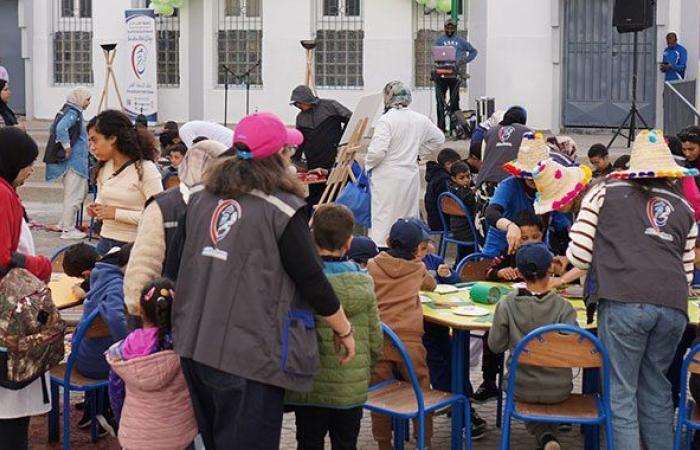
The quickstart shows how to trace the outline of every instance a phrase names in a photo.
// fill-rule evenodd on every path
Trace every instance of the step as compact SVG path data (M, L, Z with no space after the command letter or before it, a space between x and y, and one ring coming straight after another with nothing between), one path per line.
M41 182L45 181L46 169L46 164L41 161L42 160L37 160L34 164L34 171L27 181L28 182L32 182L37 181Z
M62 184L54 182L36 181L28 181L17 190L18 193L23 202L59 203L63 203L63 188Z

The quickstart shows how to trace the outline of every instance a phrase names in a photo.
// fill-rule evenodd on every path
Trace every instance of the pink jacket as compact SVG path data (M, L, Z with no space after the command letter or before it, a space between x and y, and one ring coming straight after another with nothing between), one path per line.
M700 218L700 190L699 190L694 177L689 176L687 177L683 177L681 184L683 193L685 197L691 205L693 207L695 220L697 222Z
M113 370L124 380L126 387L126 397L121 416L118 439L122 447L129 450L174 450L186 448L194 439L198 433L198 429L194 414L188 389L180 365L180 358L173 350L167 350L143 357L125 361L110 361Z

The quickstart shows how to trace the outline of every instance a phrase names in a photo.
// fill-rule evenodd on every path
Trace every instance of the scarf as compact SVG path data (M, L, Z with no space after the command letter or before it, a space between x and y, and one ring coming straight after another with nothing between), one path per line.
M209 140L205 140L194 144L186 153L178 169L178 173L181 183L190 188L203 181L203 175L209 164L223 153L226 149L225 145L215 141Z
M67 102L79 107L82 111L83 105L87 100L91 98L91 91L85 87L79 86L69 91L66 98Z
M0 100L0 114L6 126L10 126L17 125L18 121L15 114L10 108L8 104ZM5 80L0 79L0 92L4 89L8 82Z
M411 90L401 81L391 81L383 88L383 97L386 110L393 109L391 108L398 109L404 107L408 107L412 100Z
M38 155L38 149L34 140L24 131L15 127L5 127L0 129L0 177L12 185L21 170L31 165Z

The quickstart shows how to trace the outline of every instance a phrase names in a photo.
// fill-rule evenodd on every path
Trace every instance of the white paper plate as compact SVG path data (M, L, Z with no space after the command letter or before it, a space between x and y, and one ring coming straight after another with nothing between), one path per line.
M473 305L468 305L470 306L465 306L456 308L452 310L453 314L464 316L482 316L490 314L489 310L485 308Z
M438 284L435 289L434 292L438 294L447 294L459 292L459 291L455 286L447 284Z
M432 303L432 299L430 297L422 295L419 296L421 304L428 303Z

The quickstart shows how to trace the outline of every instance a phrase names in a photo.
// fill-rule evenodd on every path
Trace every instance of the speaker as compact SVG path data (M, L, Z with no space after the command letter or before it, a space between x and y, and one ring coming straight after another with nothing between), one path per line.
M641 31L654 25L655 9L655 0L615 0L613 12L613 26L617 27L618 33L625 33Z

